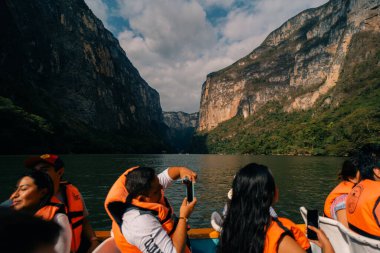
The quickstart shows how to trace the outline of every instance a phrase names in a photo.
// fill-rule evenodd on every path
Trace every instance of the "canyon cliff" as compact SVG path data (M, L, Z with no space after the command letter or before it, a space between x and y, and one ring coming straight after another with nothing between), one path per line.
M270 101L286 99L283 104L285 111L291 111L311 108L320 97L328 92L336 83L339 78L353 35L365 31L378 33L380 29L379 5L380 1L360 0L333 0L318 8L307 10L290 19L268 36L262 44L251 53L225 69L209 74L202 88L199 129L200 131L213 129L220 123L229 119L240 113L245 117L252 115L262 106Z
M83 0L50 1L46 0L25 1L15 0L0 1L0 114L3 122L9 122L2 126L1 153L51 152L159 152L166 147L163 138L165 127L158 92L149 86L129 60L117 40L94 15Z
M164 123L168 126L169 130L168 131L168 137L169 141L175 152L180 153L185 153L189 152L189 147L190 149L192 137L194 133L198 126L198 121L199 115L196 111L196 113L174 112L163 112L164 119Z
M266 132L258 125L277 112L278 121L273 123L273 129L283 129L286 125L281 123L301 121L314 121L320 123L322 119L335 126L342 119L339 115L330 122L328 118L323 118L322 114L342 108L349 99L361 98L370 91L378 100L378 79L380 63L379 54L380 30L380 0L333 0L317 8L305 10L287 21L267 37L258 48L254 49L250 54L222 70L209 74L202 88L198 131L208 136L206 152L226 152L232 145L239 146L237 140L257 136L252 132ZM280 142L292 137L291 129L280 133L273 132L264 134L268 137L261 140L265 143L258 144L257 140L247 140L245 147L236 147L235 151L245 153L297 153L296 149L305 149L304 143L295 145L291 140L286 140L286 148L276 146L275 142ZM378 117L371 114L370 121L377 124L358 142L377 141L375 135L379 133L377 129ZM343 148L331 148L331 155L336 151L340 154L356 141L349 139ZM321 143L318 149L326 154L326 143ZM292 120L295 115L302 115L303 119ZM260 148L267 143L274 143L265 149ZM317 147L312 145L307 152ZM333 140L344 138L335 136ZM269 140L279 138L281 141Z

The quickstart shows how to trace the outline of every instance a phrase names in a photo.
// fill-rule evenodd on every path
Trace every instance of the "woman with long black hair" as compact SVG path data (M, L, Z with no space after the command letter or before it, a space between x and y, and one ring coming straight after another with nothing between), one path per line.
M287 219L283 218L273 218L270 214L270 206L276 202L278 197L278 192L272 175L270 171L266 166L252 163L242 168L237 174L233 182L233 193L232 198L224 224L218 249L218 253L238 253L242 252L247 253L300 253L305 252L311 246L304 234L294 223ZM334 251L329 241L322 231L313 227L309 227L316 232L319 240L314 242L322 248L324 253L333 253Z

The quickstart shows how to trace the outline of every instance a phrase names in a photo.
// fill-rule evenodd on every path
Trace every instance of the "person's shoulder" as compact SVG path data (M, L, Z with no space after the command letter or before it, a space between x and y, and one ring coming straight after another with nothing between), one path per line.
M147 229L156 227L161 225L157 219L157 218L152 215L153 214L145 213L141 213L140 210L130 210L123 215L123 221L127 227L132 229L135 230L145 230Z
M67 215L62 213L58 213L53 217L53 221L60 225L60 226L64 228L66 227L70 227L70 225L69 220Z
M5 202L0 203L0 207L8 208L11 207L12 204L12 200L8 199L8 200L3 201Z
M80 192L78 188L79 187L77 187L71 183L67 181L62 181L60 182L61 190L65 189L67 193L68 192L79 193L80 195Z
M60 185L64 187L73 188L77 190L78 190L78 187L77 187L72 183L69 181L62 181L61 180Z
M280 222L293 225L296 225L293 221L285 217L279 217L277 218Z

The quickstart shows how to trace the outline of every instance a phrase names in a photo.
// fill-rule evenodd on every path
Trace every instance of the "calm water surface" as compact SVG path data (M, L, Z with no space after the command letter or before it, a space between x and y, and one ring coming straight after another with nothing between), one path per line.
M190 219L190 223L193 228L204 227L210 227L210 216L213 211L221 212L227 197L227 192L231 186L234 175L238 169L250 162L260 163L268 166L272 171L280 191L280 201L275 205L275 209L280 216L287 217L298 223L303 222L299 213L299 207L303 205L309 208L317 208L322 214L325 197L337 183L337 174L344 158L328 157L305 157L271 156L231 155L126 155L117 154L113 155L62 155L65 165L65 178L71 182L79 188L84 198L90 214L91 223L96 230L108 230L112 226L103 206L105 197L113 183L126 169L136 165L151 166L156 168L159 172L170 166L187 166L198 173L198 181L195 187L195 194L198 200L198 204ZM23 161L27 156L0 156L0 201L6 200L14 189L18 176L23 173ZM185 195L185 187L177 181L165 192L174 207L175 212L179 213L179 207Z

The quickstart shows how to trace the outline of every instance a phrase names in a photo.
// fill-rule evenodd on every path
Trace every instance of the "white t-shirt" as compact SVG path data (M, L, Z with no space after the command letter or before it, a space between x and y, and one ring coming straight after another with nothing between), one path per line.
M123 214L122 220L123 220L121 229L124 236L127 241L133 245L139 248L140 251L144 253L158 253L162 252L167 253L176 253L176 250L171 239L163 228L159 221L153 216L149 214L140 214L139 210L131 210ZM158 176L159 181L165 190L173 181L168 174L168 170L166 170L161 173Z
M70 224L67 215L66 215L62 213L58 213L54 216L53 221L60 225L62 229L61 229L59 237L57 243L56 243L54 248L57 253L70 253L72 234Z

